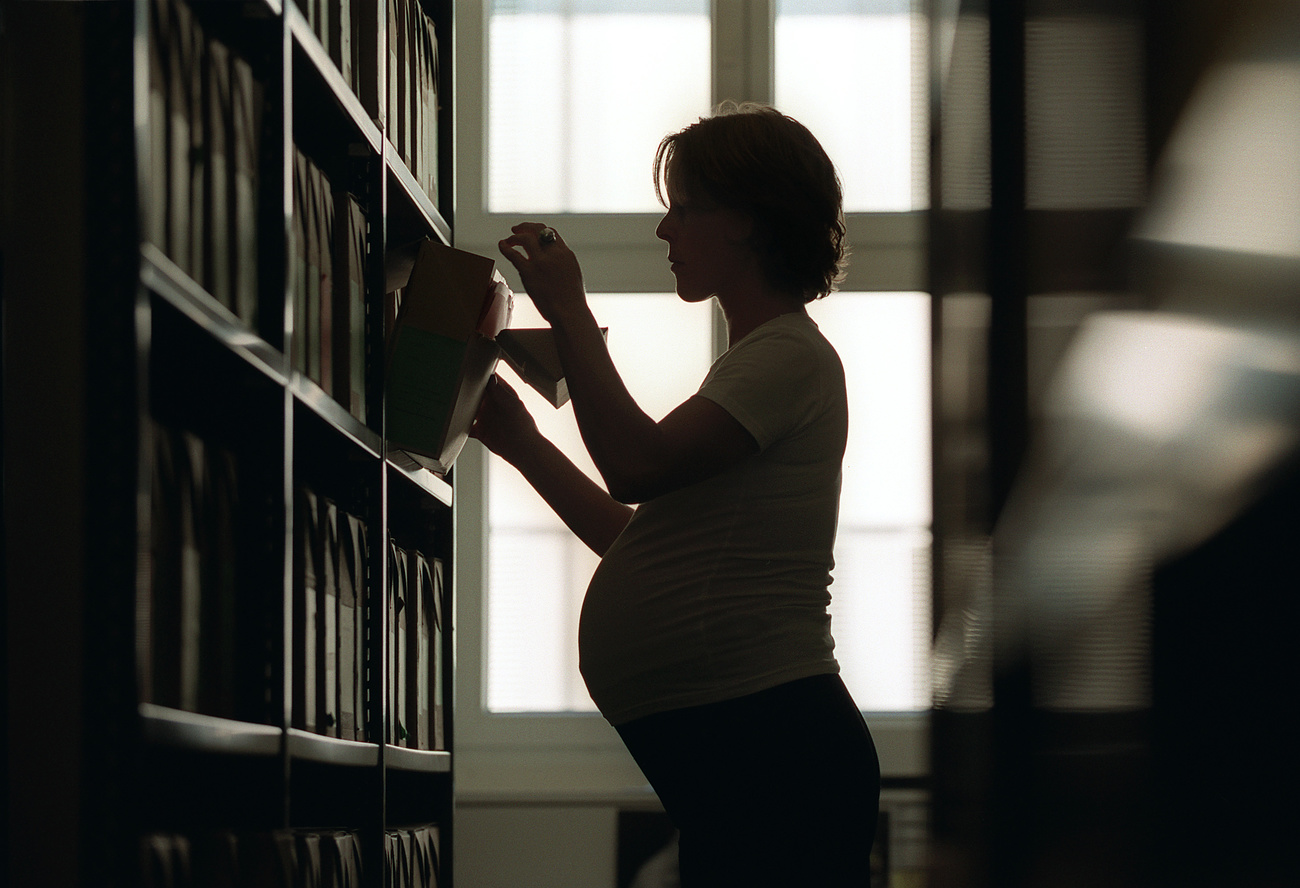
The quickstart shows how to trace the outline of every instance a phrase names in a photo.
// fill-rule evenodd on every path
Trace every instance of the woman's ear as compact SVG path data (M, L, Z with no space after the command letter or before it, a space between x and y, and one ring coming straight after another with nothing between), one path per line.
M723 222L725 239L729 242L737 244L749 244L756 230L756 223L754 218L751 214L737 210L725 209Z

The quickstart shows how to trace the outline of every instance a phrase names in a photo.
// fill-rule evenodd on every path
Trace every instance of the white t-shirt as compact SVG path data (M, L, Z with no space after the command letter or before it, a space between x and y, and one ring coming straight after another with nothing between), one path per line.
M812 675L838 672L827 610L848 414L843 368L836 353L810 318L801 312L782 315L756 329L714 362L698 393L720 405L752 434L760 451L718 475L642 504L603 558L586 593L579 630L580 667L590 693L604 716L615 725L658 712L727 700Z

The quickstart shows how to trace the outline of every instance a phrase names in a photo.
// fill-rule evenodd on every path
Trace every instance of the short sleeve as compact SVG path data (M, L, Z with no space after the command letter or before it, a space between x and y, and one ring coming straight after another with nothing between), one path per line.
M820 411L824 397L823 359L815 341L798 329L778 325L770 329L760 328L719 358L700 387L698 394L718 404L738 421L755 439L761 449L796 433Z

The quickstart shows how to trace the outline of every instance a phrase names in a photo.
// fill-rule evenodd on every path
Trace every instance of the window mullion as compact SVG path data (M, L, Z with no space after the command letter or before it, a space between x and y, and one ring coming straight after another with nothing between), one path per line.
M775 0L712 0L712 97L715 105L723 100L774 102L774 44Z

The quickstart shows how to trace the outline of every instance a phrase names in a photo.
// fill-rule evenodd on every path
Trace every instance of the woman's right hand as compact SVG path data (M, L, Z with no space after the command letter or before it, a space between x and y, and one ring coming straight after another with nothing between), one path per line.
M539 433L535 422L513 387L494 374L489 382L470 432L471 436L481 441L489 450L510 462L514 462L516 455L529 446Z

